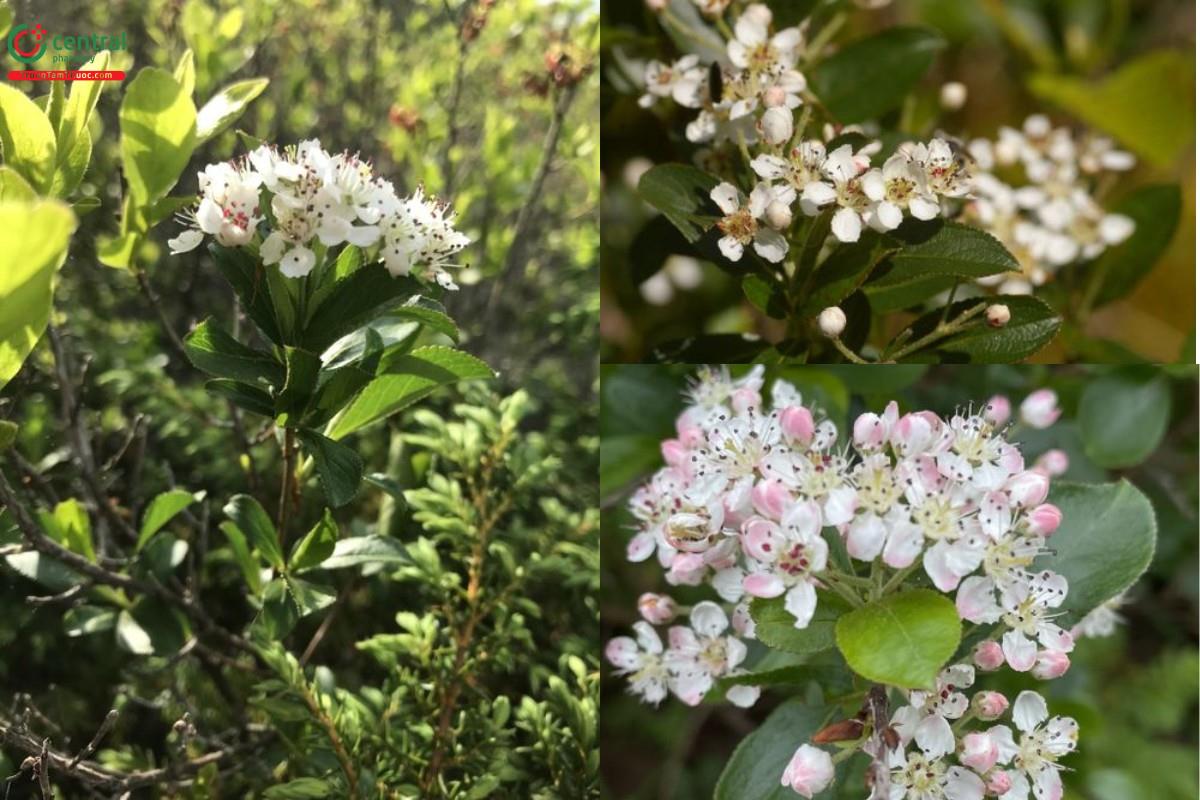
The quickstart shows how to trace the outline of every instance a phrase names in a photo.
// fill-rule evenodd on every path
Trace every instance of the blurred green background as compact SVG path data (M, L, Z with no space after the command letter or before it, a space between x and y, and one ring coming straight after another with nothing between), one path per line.
M1190 800L1197 796L1197 675L1200 671L1197 652L1198 464L1197 372L1195 367L1014 367L833 366L769 368L765 386L778 376L794 382L807 404L822 408L843 432L859 413L879 410L892 398L904 411L930 409L944 416L1004 393L1016 407L1033 390L1047 386L1057 391L1064 416L1044 432L1023 427L1015 436L1029 465L1047 449L1058 448L1069 454L1070 470L1059 479L1095 483L1127 478L1152 500L1158 523L1158 546L1148 573L1133 587L1121 612L1126 621L1111 638L1081 640L1072 654L1072 669L1058 681L1044 682L1006 671L981 678L978 688L995 688L1010 695L1035 684L1048 698L1052 712L1075 716L1082 726L1079 751L1064 760L1068 800ZM637 565L624 560L633 520L624 507L632 487L661 465L657 442L674 434L674 417L683 408L682 394L690 368L617 365L602 367L601 404L602 511L601 616L604 639L623 634L637 618L636 599L643 591L670 591L684 603L711 598L703 589L669 588L655 559ZM602 673L601 747L605 797L647 800L710 798L721 769L740 740L757 727L788 693L768 690L754 707L746 711L725 703L708 703L692 709L669 697L657 710L634 699L606 666ZM1119 456L1113 444L1121 442L1133 449ZM797 685L791 694L803 696L807 686ZM1089 410L1079 413L1084 396Z
M938 89L948 81L962 81L969 90L965 108L942 117L940 127L953 136L993 136L1000 125L1019 128L1028 114L1045 111L1058 124L1085 125L1113 137L1138 156L1138 166L1104 191L1101 202L1109 207L1142 185L1170 182L1182 186L1182 220L1169 250L1131 295L1092 314L1085 333L1118 342L1148 360L1193 362L1195 314L1195 3L1179 0L896 0L881 10L855 12L837 40L851 40L901 23L935 27L948 41L917 93L921 114L936 114ZM754 313L740 292L737 279L712 266L673 265L650 298L639 287L668 254L633 240L653 213L633 192L640 174L653 163L687 160L693 146L683 140L683 125L696 113L676 107L652 112L637 106L638 59L672 60L679 55L643 3L623 2L603 6L602 169L605 181L602 251L602 361L644 361L657 344L703 333L756 332L774 341L783 333ZM1035 356L1042 363L1062 363L1063 350L1053 345ZM907 320L894 318L895 333Z

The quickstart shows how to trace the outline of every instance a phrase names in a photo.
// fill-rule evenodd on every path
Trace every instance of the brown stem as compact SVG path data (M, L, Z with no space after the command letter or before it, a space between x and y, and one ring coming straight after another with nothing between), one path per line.
M349 755L331 718L326 714L310 691L305 687L300 693L311 714L322 727L334 750L335 754L346 777L349 785L349 797L354 798L358 797L358 782L357 775Z

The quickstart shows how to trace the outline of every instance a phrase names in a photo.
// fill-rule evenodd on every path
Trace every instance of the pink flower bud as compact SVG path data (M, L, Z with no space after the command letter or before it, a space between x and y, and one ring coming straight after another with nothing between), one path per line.
M879 449L888 437L890 432L886 423L880 416L869 412L860 415L855 421L853 427L853 437L854 443L858 448L868 450Z
M1006 771L997 769L987 776L985 787L987 794L999 797L1010 791L1012 787L1012 780Z
M807 798L811 798L822 791L831 783L834 776L834 766L828 752L804 743L795 753L783 773L781 779L781 785L788 786L797 793Z
M991 769L996 763L1000 755L999 746L987 733L977 732L970 733L963 737L960 758L960 762L982 774Z
M745 387L737 388L732 394L731 399L731 404L734 410L739 414L744 414L751 409L758 410L761 406L762 398L760 393L757 389Z
M677 417L675 424L678 440L686 447L690 449L701 445L704 441L704 433L702 428L697 424L692 413L684 412Z
M1002 426L1008 421L1011 415L1011 405L1009 400L1006 396L1000 395L996 395L989 399L984 409L982 416L988 421L997 426Z
M668 439L661 442L661 452L664 460L669 466L677 467L687 463L688 449L677 439Z
M1045 501L1049 487L1049 480L1046 476L1031 470L1019 473L1011 478L1005 488L1013 502L1020 506L1027 507L1035 506Z
M638 608L641 615L646 621L654 625L662 625L670 622L676 617L678 610L676 603L670 596L657 594L648 592L641 595L638 601Z
M988 721L997 719L1003 715L1009 704L1007 699L1002 694L992 691L982 691L975 694L972 700L972 708L981 719Z
M993 671L999 668L1004 662L1004 655L1000 643L993 641L984 641L977 645L973 654L973 661L978 668L983 671Z
M1035 677L1041 680L1051 680L1062 676L1070 668L1070 658L1064 653L1052 650L1042 650L1038 654L1032 673Z
M1034 392L1024 399L1021 405L1020 410L1021 417L1024 422L1034 428L1043 429L1052 425L1060 416L1061 410L1058 406L1056 393L1049 389L1042 389Z
M764 480L755 485L751 497L754 508L761 515L776 520L780 520L784 509L790 502L790 493L780 482L773 480Z
M1036 462L1035 469L1044 473L1051 477L1056 477L1065 474L1069 467L1069 457L1064 451L1057 449L1053 449L1041 455Z
M791 406L783 409L780 415L780 426L785 436L791 440L803 446L807 446L812 441L815 426L811 412L803 406Z
M1053 504L1045 503L1034 508L1029 515L1029 526L1031 531L1043 537L1048 537L1057 530L1062 520L1062 514L1059 508Z

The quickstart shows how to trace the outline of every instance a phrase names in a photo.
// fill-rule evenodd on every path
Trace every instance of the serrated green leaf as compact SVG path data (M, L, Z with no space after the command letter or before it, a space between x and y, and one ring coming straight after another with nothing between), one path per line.
M958 302L951 306L945 319L952 320L965 311L980 305L1002 304L1010 308L1010 320L1003 328L992 328L986 322L984 314L978 313L969 324L959 332L931 343L923 352L941 353L946 360L969 361L975 363L1007 363L1019 361L1032 355L1047 345L1057 334L1062 321L1044 301L1027 295L1002 295L986 298L975 298ZM917 341L935 329L943 318L943 310L939 309L925 314L910 326L912 333L908 341Z
M783 703L754 731L741 741L726 764L714 792L714 800L794 800L798 796L789 786L781 785L780 778L797 748L808 741L829 719L831 711L823 707L808 705L800 698L791 698Z
M157 495L151 502L143 514L139 537L135 548L135 552L140 550L164 525L190 505L204 497L203 492L196 494L183 490L176 489Z
M267 269L257 262L248 252L240 248L226 248L212 242L208 249L222 275L235 291L243 309L265 337L277 345L285 344L282 331L276 317L266 278Z
M268 353L250 348L235 339L218 326L212 319L206 319L185 337L184 342L186 352L193 365L211 375L254 384L262 382L272 386L283 386L285 379L285 368Z
M361 327L385 311L399 304L402 298L409 298L417 294L421 287L415 280L405 277L393 277L382 264L374 263L363 266L333 284L324 300L311 310L303 332L303 346L314 352L322 352L343 336Z
M838 619L849 610L848 604L836 595L824 590L818 590L816 610L808 625L803 629L795 627L796 619L785 607L784 597L768 599L756 598L751 602L750 613L756 624L756 637L769 647L792 653L806 655L819 653L833 648L835 644L835 634L834 629Z
M240 570L247 585L255 595L260 595L262 591L261 577L258 563L251 553L245 535L235 523L227 521L220 524L220 528L228 540L236 563Z
M808 294L803 300L801 315L805 317L814 317L827 307L838 305L857 290L880 263L895 251L897 246L886 237L871 231L865 231L857 243L840 245L826 258L812 278Z
M1062 511L1062 523L1046 543L1053 553L1035 560L1034 569L1050 569L1068 578L1069 590L1055 623L1069 629L1091 610L1132 586L1150 564L1156 544L1157 526L1154 510L1147 498L1127 481L1112 484L1088 485L1060 482L1052 483L1049 500Z
M410 563L408 555L403 546L395 540L385 536L371 535L370 536L352 537L340 540L336 543L332 555L319 565L324 569L337 569L375 563L398 565Z
M239 407L249 412L270 418L274 418L275 414L274 402L267 393L251 385L227 379L216 379L205 382L206 390L229 400Z
M364 466L362 459L354 449L314 431L301 429L296 432L306 453L313 458L320 482L330 505L336 508L349 503L354 497L360 485Z
M61 120L57 128L57 148L58 158L61 164L67 155L75 151L87 132L88 122L97 104L104 85L104 81L73 81L71 87L71 92L66 101ZM110 51L105 50L99 52L85 64L77 69L88 71L103 71L108 69L111 58ZM87 136L87 151L90 157L91 147L90 136Z
M338 539L338 527L330 511L326 509L321 519L294 547L289 560L289 570L298 571L317 566L332 554Z
M847 613L838 619L836 626L837 645L851 669L868 680L901 688L916 689L931 689L938 673L955 652L961 639L961 622L953 602L944 595L928 589L915 589L886 596Z
M285 566L275 526L259 502L249 495L241 494L233 496L223 509L223 513L232 520L246 536L248 540L273 567L282 572Z

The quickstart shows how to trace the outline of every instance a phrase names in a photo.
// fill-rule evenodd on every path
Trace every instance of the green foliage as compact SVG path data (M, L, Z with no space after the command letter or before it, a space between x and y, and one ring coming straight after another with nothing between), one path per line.
M1111 468L1134 466L1150 456L1158 447L1166 431L1170 416L1171 402L1169 382L1165 376L1151 369L1132 367L1106 373L1089 384L1080 399L1079 422L1086 454L1097 464Z
M935 31L918 28L894 27L873 36L850 43L832 56L821 61L811 75L813 89L825 107L841 122L846 124L870 120L899 106L906 95L930 68L938 51L945 46L944 40Z
M714 800L790 800L796 793L789 787L780 785L779 779L796 749L796 742L805 741L824 725L829 716L828 711L819 705L811 704L800 698L794 698L783 703L752 733L742 740L724 768L714 794Z
M837 644L852 670L871 681L906 688L931 690L938 673L958 648L961 635L961 623L953 603L941 594L927 589L914 589L898 594L888 595L842 615L836 625Z
M785 609L783 598L766 599L756 598L751 605L751 612L756 624L756 634L760 641L772 648L798 654L815 654L831 649L836 644L835 631L839 618L850 609L845 601L828 591L819 591L816 611L808 626L802 629L795 627L795 617Z

